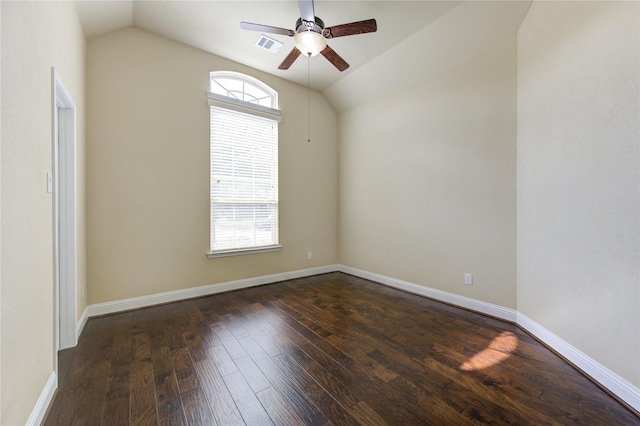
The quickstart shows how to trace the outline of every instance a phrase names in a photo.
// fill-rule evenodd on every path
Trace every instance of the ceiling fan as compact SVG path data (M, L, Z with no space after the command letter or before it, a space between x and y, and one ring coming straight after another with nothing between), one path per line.
M350 65L330 47L326 43L326 39L373 32L377 31L377 24L375 19L371 19L329 27L325 27L324 22L314 14L314 5L313 0L298 0L301 17L296 22L295 31L288 29L246 22L240 22L241 29L284 35L294 38L294 47L278 68L285 71L291 66L301 53L310 56L321 54L340 71L346 70Z

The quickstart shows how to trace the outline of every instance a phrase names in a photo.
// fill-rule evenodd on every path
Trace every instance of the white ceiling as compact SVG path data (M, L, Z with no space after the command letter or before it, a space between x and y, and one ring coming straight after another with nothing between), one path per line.
M382 77L388 86L390 75L395 80L392 86L412 83L401 76L403 72L416 79L415 63L432 71L444 70L468 53L469 48L480 49L517 30L529 7L531 1L471 2L422 0L414 1L315 0L315 14L329 26L373 18L377 20L378 32L338 38L329 41L329 45L350 64L350 68L341 73L320 55L309 59L301 57L287 70L277 70L278 66L293 47L293 39L286 36L267 34L285 45L275 54L254 46L260 32L240 30L239 23L245 21L292 29L300 14L296 0L274 1L268 0L246 1L214 0L210 1L120 0L76 1L82 26L88 39L127 27L133 26L301 84L307 85L307 65L310 65L310 84L313 88L324 91L339 111L352 106L354 97L349 89Z

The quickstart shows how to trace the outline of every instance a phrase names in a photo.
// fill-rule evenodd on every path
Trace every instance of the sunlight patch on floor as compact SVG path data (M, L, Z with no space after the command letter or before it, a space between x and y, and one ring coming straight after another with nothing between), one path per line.
M488 347L475 355L459 367L463 371L470 371L484 369L496 365L510 357L511 355L516 349L518 345L518 338L514 333L506 331L495 337Z

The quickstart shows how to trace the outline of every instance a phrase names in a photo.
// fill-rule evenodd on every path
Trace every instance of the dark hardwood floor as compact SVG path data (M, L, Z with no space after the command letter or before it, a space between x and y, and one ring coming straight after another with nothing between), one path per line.
M124 425L128 424L209 425L273 424L338 425L391 425L528 424L639 425L640 419L553 353L514 325L343 274L333 273L117 314L89 320L77 347L59 353L59 389L44 424L51 425Z

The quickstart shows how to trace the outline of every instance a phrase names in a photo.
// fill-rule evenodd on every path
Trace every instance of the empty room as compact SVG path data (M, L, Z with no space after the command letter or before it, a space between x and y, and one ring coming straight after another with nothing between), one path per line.
M416 425L491 424L640 424L640 1L266 1L1 1L0 6L0 425L194 424Z

